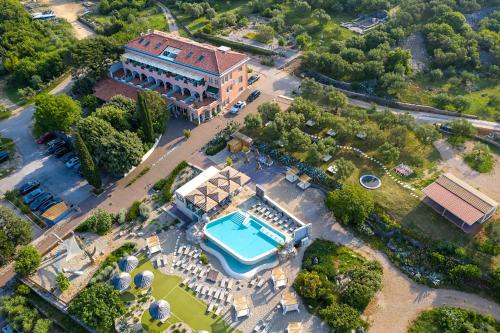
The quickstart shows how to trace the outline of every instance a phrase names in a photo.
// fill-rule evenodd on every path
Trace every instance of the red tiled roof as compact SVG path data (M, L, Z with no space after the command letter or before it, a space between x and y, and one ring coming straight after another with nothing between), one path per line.
M94 88L94 96L102 100L107 102L113 97L117 95L121 95L137 100L137 93L138 89L133 87L116 81L111 79L103 79L96 84Z
M232 51L228 51L224 52L214 46L206 44L202 44L191 40L159 31L155 31L136 38L127 43L126 47L150 54L156 56L160 56L168 46L181 50L175 59L175 62L219 74L234 66L249 57L244 54ZM204 58L200 59L201 55Z
M485 215L478 209L473 206L463 199L447 189L436 182L435 182L423 189L424 194L434 201L459 218L469 225L473 224Z

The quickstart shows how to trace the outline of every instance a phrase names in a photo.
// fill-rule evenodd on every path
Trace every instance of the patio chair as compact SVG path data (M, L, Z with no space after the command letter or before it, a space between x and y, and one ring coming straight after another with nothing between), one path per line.
M213 309L215 305L215 302L211 302L208 307L207 312L212 312Z
M196 294L200 293L203 286L203 285L200 284L199 286L198 284L195 290Z

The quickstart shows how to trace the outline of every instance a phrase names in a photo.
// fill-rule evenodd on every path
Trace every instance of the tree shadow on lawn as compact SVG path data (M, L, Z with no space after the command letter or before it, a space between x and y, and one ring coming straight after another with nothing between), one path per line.
M449 241L461 246L465 245L471 241L472 236L468 236L452 223L442 217L424 203L422 201L401 220L401 224L416 233L421 234L432 240Z

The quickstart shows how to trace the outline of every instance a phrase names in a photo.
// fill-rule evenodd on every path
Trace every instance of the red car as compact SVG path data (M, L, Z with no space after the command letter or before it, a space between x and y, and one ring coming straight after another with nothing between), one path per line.
M54 138L54 137L53 133L49 132L48 132L46 133L45 133L36 140L36 143L39 144L43 144L48 142Z

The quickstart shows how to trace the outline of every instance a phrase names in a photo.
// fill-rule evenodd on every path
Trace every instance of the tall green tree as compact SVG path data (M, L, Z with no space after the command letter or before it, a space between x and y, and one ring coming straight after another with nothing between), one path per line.
M99 331L107 331L113 328L115 319L125 313L126 309L123 302L118 293L113 287L105 283L96 283L85 289L76 296L70 304L68 310L69 313L78 317L85 323L90 326L95 328Z
M166 111L167 105L166 101L161 96L158 92L154 91L143 91L141 93L147 104L153 127L154 133L159 134L163 133L166 125L169 119L170 113ZM136 118L140 118L137 112L136 113ZM140 123L140 119L138 119Z
M36 98L35 102L34 123L34 131L37 135L50 131L60 131L68 133L73 125L81 118L81 109L79 103L75 101L70 97L66 95L56 95L42 94Z
M16 247L22 245L28 244L32 238L32 230L29 222L21 218L17 215L9 208L0 206L0 265L3 265L9 261L14 256Z
M339 190L335 190L329 193L325 202L327 208L329 208L334 214L337 220L344 224L351 224L356 225L364 223L369 214L374 210L374 200L367 191L358 186L353 185L349 185L345 185Z
M147 102L147 98L142 92L138 92L137 109L137 115L140 123L144 138L146 142L154 142L155 137L153 127L150 110Z
M90 185L97 189L100 189L102 185L102 182L99 171L96 166L88 149L80 134L76 131L74 134L74 141L75 149L80 160L83 175Z
M32 245L27 245L20 250L15 260L14 267L15 271L22 276L28 276L34 273L38 268L41 263L41 256L37 249Z

